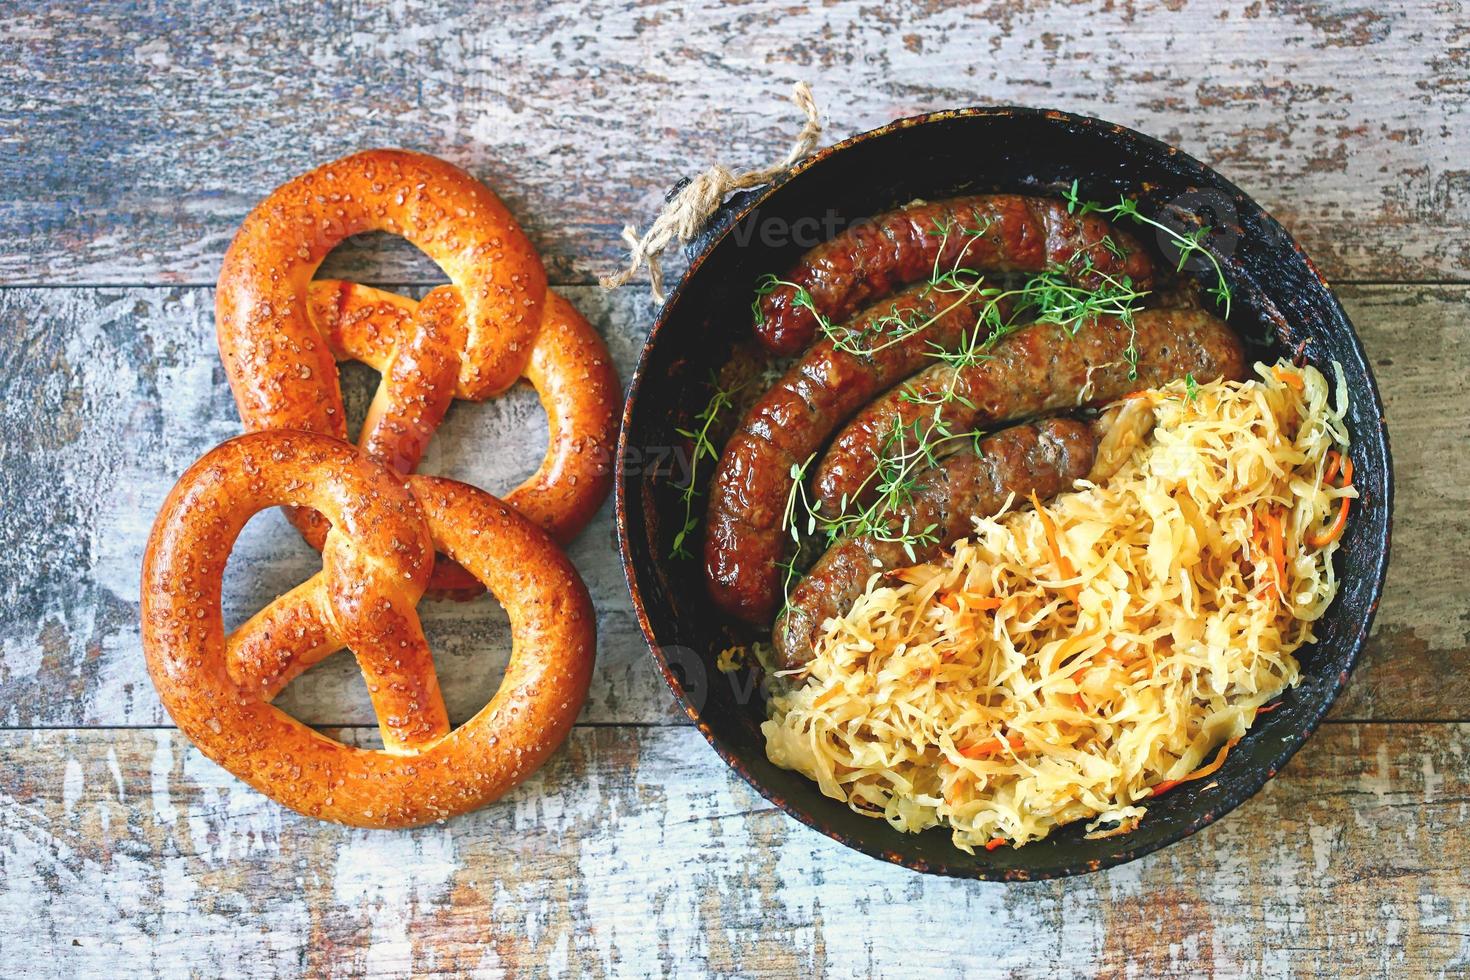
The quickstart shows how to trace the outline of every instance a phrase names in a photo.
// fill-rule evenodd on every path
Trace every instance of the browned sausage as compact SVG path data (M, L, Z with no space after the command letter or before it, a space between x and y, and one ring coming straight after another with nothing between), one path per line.
M902 544L869 536L849 535L830 547L795 588L772 633L779 665L789 669L808 663L825 619L845 614L864 591L872 574L936 559L947 546L972 533L971 517L989 517L1000 511L1010 495L1050 497L1065 490L1091 470L1099 438L1098 427L1074 420L1057 418L1008 428L982 440L977 450L969 446L920 474L912 499L889 519L918 528L935 525L933 542L912 545L915 553L910 557Z
M927 363L931 345L952 348L976 323L979 298L926 285L903 289L888 302L876 304L847 323L837 345L831 337L814 344L746 414L724 450L712 481L705 547L707 588L719 609L762 626L769 624L777 608L783 541L781 523L791 485L791 466L802 465L825 444L832 432L873 397Z
M1114 400L1133 390L1154 387L1191 373L1201 384L1221 378L1237 380L1244 376L1245 360L1240 340L1223 321L1197 310L1142 311L1134 316L1138 356L1137 377L1131 380L1124 354L1130 342L1130 328L1119 319L1104 317L1083 326L1074 336L1057 325L1037 324L1019 330L997 343L988 358L960 367L940 362L883 395L857 415L835 439L815 474L814 493L827 514L837 513L846 498L850 509L872 495L865 487L887 440L899 425L929 426L936 413L953 432L983 429L1008 420Z
M1007 194L987 194L911 204L860 223L807 252L776 288L760 300L755 331L762 345L779 354L794 354L810 343L818 324L811 309L794 303L798 286L805 290L818 310L832 322L841 322L862 306L903 286L958 267L979 271L1041 272L1054 266L1072 270L1078 284L1096 288L1104 274L1120 279L1128 275L1137 287L1148 289L1153 263L1135 240L1096 214L1080 216L1069 213L1063 200Z

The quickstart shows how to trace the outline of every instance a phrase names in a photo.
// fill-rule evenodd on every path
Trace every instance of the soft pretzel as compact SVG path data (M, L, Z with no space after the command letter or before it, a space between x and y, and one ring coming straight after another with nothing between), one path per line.
M573 539L597 511L611 484L612 445L616 435L619 383L602 338L572 304L555 292L547 291L540 330L533 341L524 375L537 391L549 423L548 449L537 471L503 499L564 543ZM368 411L359 442L364 451L404 473L414 470L449 401L435 375L452 369L453 290L435 289L420 303L393 293L349 282L318 279L309 289L314 320L337 359L365 362L385 375L398 370L397 390L410 394L391 407L381 386ZM437 314L430 304L443 304Z
M618 382L606 350L593 328L563 299L548 292L540 259L498 197L468 174L435 158L400 150L374 150L328 164L278 188L247 217L225 257L217 295L217 328L222 356L246 429L300 429L346 438L346 419L334 360L350 358L368 362L383 374L358 440L365 453L403 473L412 472L453 397L481 400L502 391L524 375L536 385L548 413L552 439L540 471L507 498L563 542L577 535L610 489ZM452 279L419 301L355 284L312 279L326 253L348 236L370 229L400 234L431 256ZM429 584L437 591L466 596L481 590L463 571L441 562ZM327 531L318 513L295 509L290 517L314 546L320 547Z
M277 188L247 216L224 257L216 300L217 330L226 363L241 365L230 377L248 424L313 420L314 426L275 424L270 427L343 431L340 397L333 397L334 370L329 353L318 341L307 312L306 290L325 255L349 236L368 231L384 231L404 237L432 258L447 274L465 306L464 356L455 389L464 398L484 398L504 390L519 378L528 359L531 340L538 330L547 281L538 255L502 202L483 184L444 160L403 150L368 150L324 165ZM312 380L321 400L307 404L298 397L304 389L295 380Z
M311 816L364 827L407 827L449 817L497 798L532 773L564 739L586 696L594 654L594 620L590 599L574 568L545 533L490 494L454 481L425 477L401 478L335 438L300 432L261 432L238 437L217 447L186 471L169 495L154 525L144 560L141 621L145 654L161 699L182 731L210 758L277 801ZM426 587L436 547L484 583L509 612L514 647L500 690L474 718L451 731L415 606ZM309 506L331 522L323 547L323 570L225 636L221 616L221 582L230 549L249 516L271 505ZM367 680L385 749L357 749L320 734L268 703L292 677L344 645L352 649Z

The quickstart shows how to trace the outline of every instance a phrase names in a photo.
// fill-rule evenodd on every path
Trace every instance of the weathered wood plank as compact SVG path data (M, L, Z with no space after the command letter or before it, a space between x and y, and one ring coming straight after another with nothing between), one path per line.
M1470 544L1470 397L1470 290L1463 288L1357 288L1338 291L1365 344L1384 398L1394 463L1396 493L1390 573L1372 638L1335 714L1347 718L1470 719Z
M166 722L145 673L136 629L137 582L142 552L153 515L175 477L208 448L240 431L214 347L209 289L103 289L0 290L0 534L0 725L133 725ZM1464 411L1463 379L1470 375L1470 287L1350 287L1341 292L1377 364L1396 452L1398 495L1392 571L1372 644L1337 713L1346 719L1464 719L1470 698L1470 619L1463 583L1470 579L1470 554L1452 543L1470 541L1470 415ZM584 720L599 722L661 722L674 717L670 698L653 670L630 608L615 552L609 505L572 549L599 609L599 667ZM532 469L545 436L541 413L529 391L483 406L456 405L430 449L429 468L501 491ZM482 602L423 606L453 715L462 720L485 702L504 662L505 621L497 606ZM317 569L317 559L274 512L248 526L226 580L227 619L237 622ZM364 724L372 719L363 684L350 658L322 665L287 690L282 704L314 724ZM622 376L626 381L650 315L632 287L607 297L594 287L568 291L607 336ZM349 376L360 413L375 376L362 370Z
M692 728L578 729L546 768L508 800L442 826L397 833L349 830L298 818L231 778L169 731L0 732L0 920L30 927L5 930L0 968L11 973L105 974L127 961L131 973L229 975L244 966L254 975L505 973L802 976L908 975L1133 976L1421 975L1470 969L1470 886L1460 865L1470 843L1470 725L1332 725L1315 734L1298 758L1254 800L1203 833L1135 864L1078 880L1009 886L927 878L848 851L775 811L723 767Z
M527 224L559 281L585 283L618 261L622 224L646 221L674 180L716 161L753 167L784 151L795 125L784 95L797 77L813 83L837 139L919 111L981 102L1043 105L1098 114L1164 138L1217 165L1285 221L1332 279L1462 279L1470 275L1470 57L1464 2L1358 3L1152 0L978 4L833 2L809 7L768 0L716 8L666 1L576 0L550 11L537 2L366 5L337 0L326 4L23 4L0 24L0 283L212 283L224 248L244 213L279 181L367 144L400 144L440 153L490 180ZM339 269L407 282L423 277L426 266L411 250L377 242L337 258Z
M214 344L212 289L118 289L0 291L0 597L0 725L149 724L165 721L143 664L137 629L138 582L144 548L154 515L176 477L208 448L242 431ZM617 555L610 501L570 550L598 609L599 666L584 720L657 721L673 717L672 702L649 657L631 611ZM546 422L533 391L524 384L489 404L456 403L426 454L423 469L504 493L535 470L546 443ZM471 603L425 602L421 608L453 719L465 720L493 694L509 653L508 623L498 605L484 597ZM320 561L274 509L251 520L236 549L226 576L225 622L231 626L320 568ZM372 717L365 686L350 656L339 655L287 689L280 704L317 724L354 724ZM604 334L621 378L628 379L647 324L641 297L630 287L611 297L593 286L567 291ZM378 376L360 365L348 365L349 417L361 419Z

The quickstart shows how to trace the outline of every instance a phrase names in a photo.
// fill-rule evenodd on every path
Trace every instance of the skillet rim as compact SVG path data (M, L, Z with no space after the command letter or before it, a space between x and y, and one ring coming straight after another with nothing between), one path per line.
M717 754L763 798L804 825L858 852L923 873L965 879L1008 882L1056 879L1091 873L1136 860L1195 834L1255 796L1301 748L1337 700L1361 657L1380 603L1390 557L1394 495L1392 456L1381 393L1355 327L1327 282L1300 244L1269 212L1226 177L1182 150L1137 130L1091 116L1058 110L1007 105L978 105L906 116L818 150L772 181L722 204L692 245L687 268L665 300L645 340L628 387L618 436L615 478L615 516L620 560L639 628L665 682L682 710ZM814 812L777 794L758 779L734 750L726 747L690 700L657 639L645 605L637 572L630 523L635 517L629 498L637 499L637 479L627 472L628 440L651 355L685 292L690 290L704 262L739 223L781 187L847 149L903 130L960 119L998 118L1029 117L1075 127L1103 130L1167 155L1259 214L1263 224L1293 251L1320 290L1332 317L1365 381L1371 402L1365 415L1378 421L1370 432L1353 432L1355 439L1380 443L1384 464L1380 485L1371 489L1382 502L1383 528L1361 545L1378 551L1359 577L1367 577L1366 608L1348 646L1342 668L1310 703L1304 720L1279 747L1251 764L1216 805L1189 819L1182 819L1159 837L1099 858L1037 869L988 867L955 847L956 862L932 861L901 851L908 836L894 829L895 848L877 847L822 824ZM823 802L837 807L844 804L823 797ZM1126 844L1132 835L1116 838ZM651 553L647 561L661 561Z

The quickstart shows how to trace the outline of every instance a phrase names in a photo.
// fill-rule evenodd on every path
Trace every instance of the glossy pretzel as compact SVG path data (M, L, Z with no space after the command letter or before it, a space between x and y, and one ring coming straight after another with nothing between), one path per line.
M547 535L490 494L454 481L424 477L401 478L337 439L305 433L262 432L231 439L202 458L179 479L156 520L145 555L142 585L142 633L149 669L164 704L182 731L211 759L281 803L307 815L364 827L406 827L452 816L496 799L535 771L565 737L585 698L594 657L594 621L590 599L574 568ZM458 729L451 730L415 607L427 584L436 547L480 579L509 611L514 647L501 687L486 707ZM226 636L221 620L221 582L228 553L251 515L275 504L314 508L331 523L323 546L323 569ZM357 749L322 735L269 704L274 695L306 668L343 646L352 648L367 682L385 749Z
M457 320L454 290L440 286L419 303L400 295L349 282L318 279L309 291L314 321L337 359L362 361L380 371L385 379L368 410L359 444L366 453L402 472L412 472L449 404L445 380L459 366L454 356ZM540 330L533 340L524 376L536 389L548 419L548 448L537 471L503 499L549 532L560 542L567 543L590 521L610 488L620 386L602 338L573 305L555 292L547 291ZM389 398L389 388L408 397Z
M602 340L567 301L548 292L540 259L503 204L483 184L442 160L401 150L374 150L328 164L278 188L247 217L226 255L219 281L216 316L221 353L246 429L298 429L346 438L346 423L335 360L364 360L383 374L358 440L365 453L403 473L412 472L453 397L483 401L525 376L536 385L548 413L552 438L541 469L507 499L560 540L568 541L586 524L610 487L619 385ZM346 282L312 280L323 257L346 237L371 229L402 235L434 259L452 280L419 301ZM443 562L431 581L434 590L469 596L480 589L463 571ZM319 549L327 531L320 514L296 509L291 519Z

